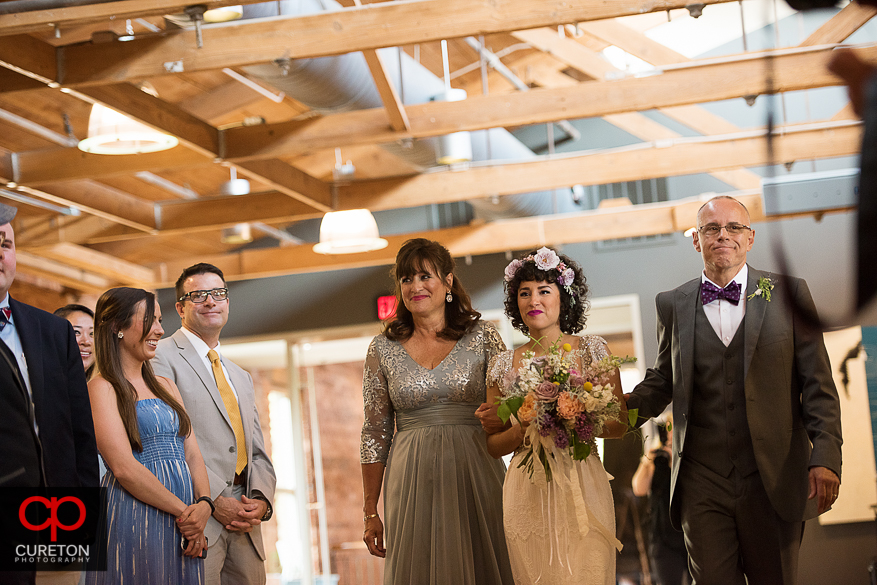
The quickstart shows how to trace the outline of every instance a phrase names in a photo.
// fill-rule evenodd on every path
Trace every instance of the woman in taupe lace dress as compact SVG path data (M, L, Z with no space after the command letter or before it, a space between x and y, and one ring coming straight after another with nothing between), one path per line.
M362 431L361 456L364 491L365 542L373 555L385 558L384 585L511 585L512 579L502 522L503 465L488 454L484 432L474 412L486 399L486 365L492 357L506 348L494 326L480 320L460 282L453 276L454 262L443 245L423 239L407 241L399 251L392 274L396 283L397 315L371 343L365 362L363 386L365 420ZM385 524L378 514L378 502L383 482Z

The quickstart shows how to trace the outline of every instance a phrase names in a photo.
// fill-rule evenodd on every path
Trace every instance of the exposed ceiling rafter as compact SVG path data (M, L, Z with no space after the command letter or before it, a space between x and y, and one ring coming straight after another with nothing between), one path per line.
M496 0L402 0L315 14L202 26L203 47L197 48L194 31L183 31L110 44L84 44L57 49L64 68L60 71L53 61L40 62L37 69L23 68L69 87L132 81L184 71L189 73L268 62L279 58L296 59L335 55L351 52L432 41L610 18L686 7L690 0ZM18 35L0 38L0 61L16 63L8 56L17 52L16 45L29 37ZM719 4L733 0L702 0L701 4Z
M252 279L288 274L355 268L393 264L398 248L409 238L424 237L443 243L455 257L528 249L546 245L557 245L682 231L694 225L697 211L704 201L716 194L708 194L669 202L615 207L571 214L505 220L426 232L387 236L390 246L380 251L354 255L327 257L314 253L309 246L245 251L198 259L219 265L228 280ZM764 215L760 189L730 193L746 205L754 223L784 218L777 216L768 218ZM192 263L192 257L162 264L162 272L173 276ZM850 208L840 207L829 212L849 212ZM170 286L169 282L159 286Z

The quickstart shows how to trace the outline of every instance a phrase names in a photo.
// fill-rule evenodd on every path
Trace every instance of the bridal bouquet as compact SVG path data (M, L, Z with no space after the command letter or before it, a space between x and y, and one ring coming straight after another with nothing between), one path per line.
M503 383L503 395L498 398L498 415L504 423L513 415L522 423L529 423L524 442L526 453L519 466L526 468L532 479L535 461L539 461L545 470L547 481L552 481L551 462L555 452L566 453L574 460L584 460L589 456L606 423L619 420L621 407L609 377L622 364L636 359L608 356L580 371L574 361L569 343L559 347L558 342L552 345L546 354L538 357L530 350L524 354L521 367L508 373ZM629 420L636 421L636 412L629 412Z

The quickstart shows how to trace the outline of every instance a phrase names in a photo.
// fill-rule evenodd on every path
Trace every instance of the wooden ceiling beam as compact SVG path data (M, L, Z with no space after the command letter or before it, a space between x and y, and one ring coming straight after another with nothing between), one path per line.
M4 67L0 67L0 91L7 92L23 91L43 89L47 86L44 82L34 78Z
M51 45L28 35L16 35L7 37L0 37L0 66L17 72L47 84L57 80L60 65L57 56L56 49ZM0 88L0 91L13 91L20 88L14 86L10 88Z
M588 118L610 114L708 102L764 94L771 88L764 76L766 55L762 54L696 61L676 67L667 67L650 76L625 78L620 80L584 82L572 87L543 89L499 95L474 95L461 102L435 102L407 106L412 131L403 133L393 131L387 125L383 109L362 110L306 120L224 130L227 159L269 158L352 144L384 143L412 137L418 138L448 134L453 132L544 123L567 119ZM780 50L773 55L776 73L772 89L780 92L839 85L843 82L827 71L826 65L832 54L832 47ZM877 47L865 46L855 49L864 60L877 62Z
M682 136L676 132L639 113L633 113L612 114L603 118L626 132L647 142L674 140ZM761 178L758 174L743 168L716 170L708 173L736 189L750 189L759 187Z
M392 82L388 77L380 54L375 50L369 49L362 51L388 116L391 127L398 132L404 132L410 130L410 124L402 101Z
M131 174L144 171L158 171L194 167L201 165L214 164L212 159L185 146L178 146L172 149L165 151L132 155L117 155L111 156L86 153L74 147L68 148L45 149L8 155L5 157L13 161L14 179L18 184L36 185L81 179L97 178Z
M88 294L101 294L116 283L111 280L102 276L94 274L80 268L70 266L65 262L60 262L56 260L42 257L26 250L18 249L16 253L17 268L21 273L45 277L68 288Z
M598 55L575 40L550 29L542 28L513 35L549 54L563 63L595 79L605 79L622 72ZM613 33L605 36L625 45L630 52L644 53L652 58L653 62L665 59L674 59L673 63L689 61L686 57L673 51L659 52L653 45L663 46L635 31L612 20L589 24L591 29L603 30L603 25ZM665 140L679 138L679 134L637 112L604 115L605 120L643 141ZM746 169L730 169L711 173L713 176L737 189L757 188L760 184L760 176ZM558 72L554 78L565 86L576 85L575 80ZM701 119L707 116L719 118L696 106L681 106L701 113L693 119ZM740 130L729 123L730 132L736 132ZM717 134L720 132L701 132L705 134ZM635 55L643 59L642 54Z
M183 144L206 157L220 157L220 135L219 130L175 105L164 101L143 91L130 83L118 83L108 85L83 88L77 91L89 98L158 130L178 137Z
M367 208L373 210L387 209L481 198L489 194L506 195L569 187L576 184L591 185L642 180L653 178L712 172L740 167L764 165L857 154L860 146L861 124L853 121L828 124L784 127L774 139L774 160L768 160L765 136L761 133L745 133L723 137L687 138L606 150L572 156L560 156L510 164L472 167L468 170L425 173L410 177L364 181L338 187L338 209Z
M861 128L859 123L844 122L814 126L779 128L775 141L776 161L768 161L765 136L751 132L720 138L686 138L564 157L542 158L528 162L423 174L405 178L359 181L338 188L338 209L368 208L374 211L436 203L450 202L567 187L576 184L588 185L641 180L675 175L717 172L723 169L848 155L858 153ZM204 200L170 201L160 204L161 234L204 231L248 221L278 222L299 220L316 217L312 209L278 193L255 193L238 197L216 197ZM93 243L149 237L120 227L88 242Z
M103 218L87 214L78 216L55 216L48 225L19 230L17 234L19 244L26 248L46 247L59 243L68 243L85 244L90 238L98 236L108 230L120 225ZM142 234L142 231L122 226L127 230L134 233Z
M870 6L864 6L856 2L851 2L822 25L800 44L803 46L812 46L837 43L845 40L877 14L877 8Z
M38 256L62 262L69 266L82 269L89 273L100 275L116 283L144 287L152 287L156 278L153 270L121 259L106 253L100 252L81 245L69 243L60 243L52 246L27 250Z
M235 80L231 80L206 92L199 93L178 104L180 108L195 115L204 120L213 123L236 110L243 109L264 99L263 95Z
M695 226L697 209L715 193L709 194L668 202L610 208L569 214L512 219L424 232L387 236L388 247L380 251L348 255L327 256L313 253L312 246L251 250L210 257L180 259L160 265L164 274L175 275L195 261L206 261L220 267L228 280L241 280L310 272L346 269L393 264L397 250L409 238L422 237L440 242L456 257L495 253L534 248L545 245L556 245L677 232ZM764 217L761 193L758 189L728 193L746 205L754 223L777 219ZM837 208L829 212L849 212L850 208ZM170 286L170 282L159 286Z
M311 208L324 212L332 211L332 201L331 186L297 168L278 159L269 159L243 162L234 165L241 171L264 183L286 195L304 203Z
M570 38L560 35L556 29L540 28L510 33L513 37L575 68L596 80L605 80L607 76L619 70L599 55Z
M456 257L502 252L543 246L647 235L679 231L678 217L674 212L675 206L690 204L689 199L667 203L648 204L552 216L544 216L514 219L407 234L384 236L390 243L385 249L374 252L345 255L323 255L314 253L311 246L244 251L198 259L220 267L228 280L240 280L300 273L393 264L397 250L410 238L423 237L440 242ZM192 263L191 257L162 263L163 272L170 275L177 274ZM759 192L743 194L740 198L749 209L754 220L761 208ZM689 198L699 201L703 198Z
M584 118L626 112L736 98L764 93L768 88L763 76L766 56L756 55L728 59L697 61L651 76L602 82L587 82L564 88L542 89L503 95L473 96L462 102L436 102L407 106L411 132L395 132L388 124L383 108L342 113L318 118L257 126L232 128L222 131L226 159L236 163L251 160L276 158L344 146L392 142L404 138L442 135L458 131L551 122L563 119ZM178 168L211 163L211 159L182 146L165 152L126 156L108 157L83 153L74 148L45 150L8 155L16 157L16 182L31 184L132 173L140 171ZM821 47L779 51L776 56L774 90L789 91L842 84L824 68L833 49ZM877 47L866 46L855 49L864 60L877 61Z
M307 217L320 217L311 206L278 192L254 193L246 195L204 198L193 200L168 201L159 205L161 233L187 233L225 227L243 222L254 222L259 221L268 223L300 220Z
M77 92L157 129L177 136L185 146L206 157L219 161L222 150L220 130L173 104L167 103L127 83L83 88ZM272 159L243 163L236 165L254 179L266 184L323 212L332 210L328 185L279 160Z
M116 189L95 181L87 180L79 180L47 185L38 190L26 185L18 185L17 189L26 194L55 204L74 207L84 212L143 232L150 233L156 230L155 209L153 204Z
M17 34L50 30L56 26L67 26L113 19L126 19L176 13L182 13L187 6L191 5L193 1L169 0L120 0L113 2L96 3L80 6L72 6L7 14L0 14L0 35ZM261 2L265 0L199 0L197 3L206 5L208 9L237 4L252 4Z
M203 48L196 47L194 31L184 31L111 44L70 46L59 49L64 66L55 80L69 86L123 82L168 74L172 68L192 72L270 62L279 58L300 59L432 41L587 21L684 7L691 0L496 0L401 0L302 16L285 17L203 26ZM724 3L732 0L701 0L706 4Z
M670 63L683 63L690 59L658 42L651 39L644 34L627 26L621 22L613 19L596 22L579 23L580 29L590 36L597 38L606 43L617 47L653 65L659 66Z

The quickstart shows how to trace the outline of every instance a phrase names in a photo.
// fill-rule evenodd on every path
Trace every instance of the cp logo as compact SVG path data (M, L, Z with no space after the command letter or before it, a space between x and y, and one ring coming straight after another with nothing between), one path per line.
M39 531L51 527L51 542L57 542L57 528L67 531L74 530L82 526L86 518L86 513L85 506L81 499L71 496L67 496L59 499L55 497L49 498L38 496L32 496L23 501L19 509L19 518L23 526L32 531ZM27 519L25 514L27 507L33 502L38 502L43 504L50 512L49 518L41 524L37 525L31 524ZM79 508L79 518L74 524L70 525L63 524L58 520L57 515L58 508L65 502L72 502Z

